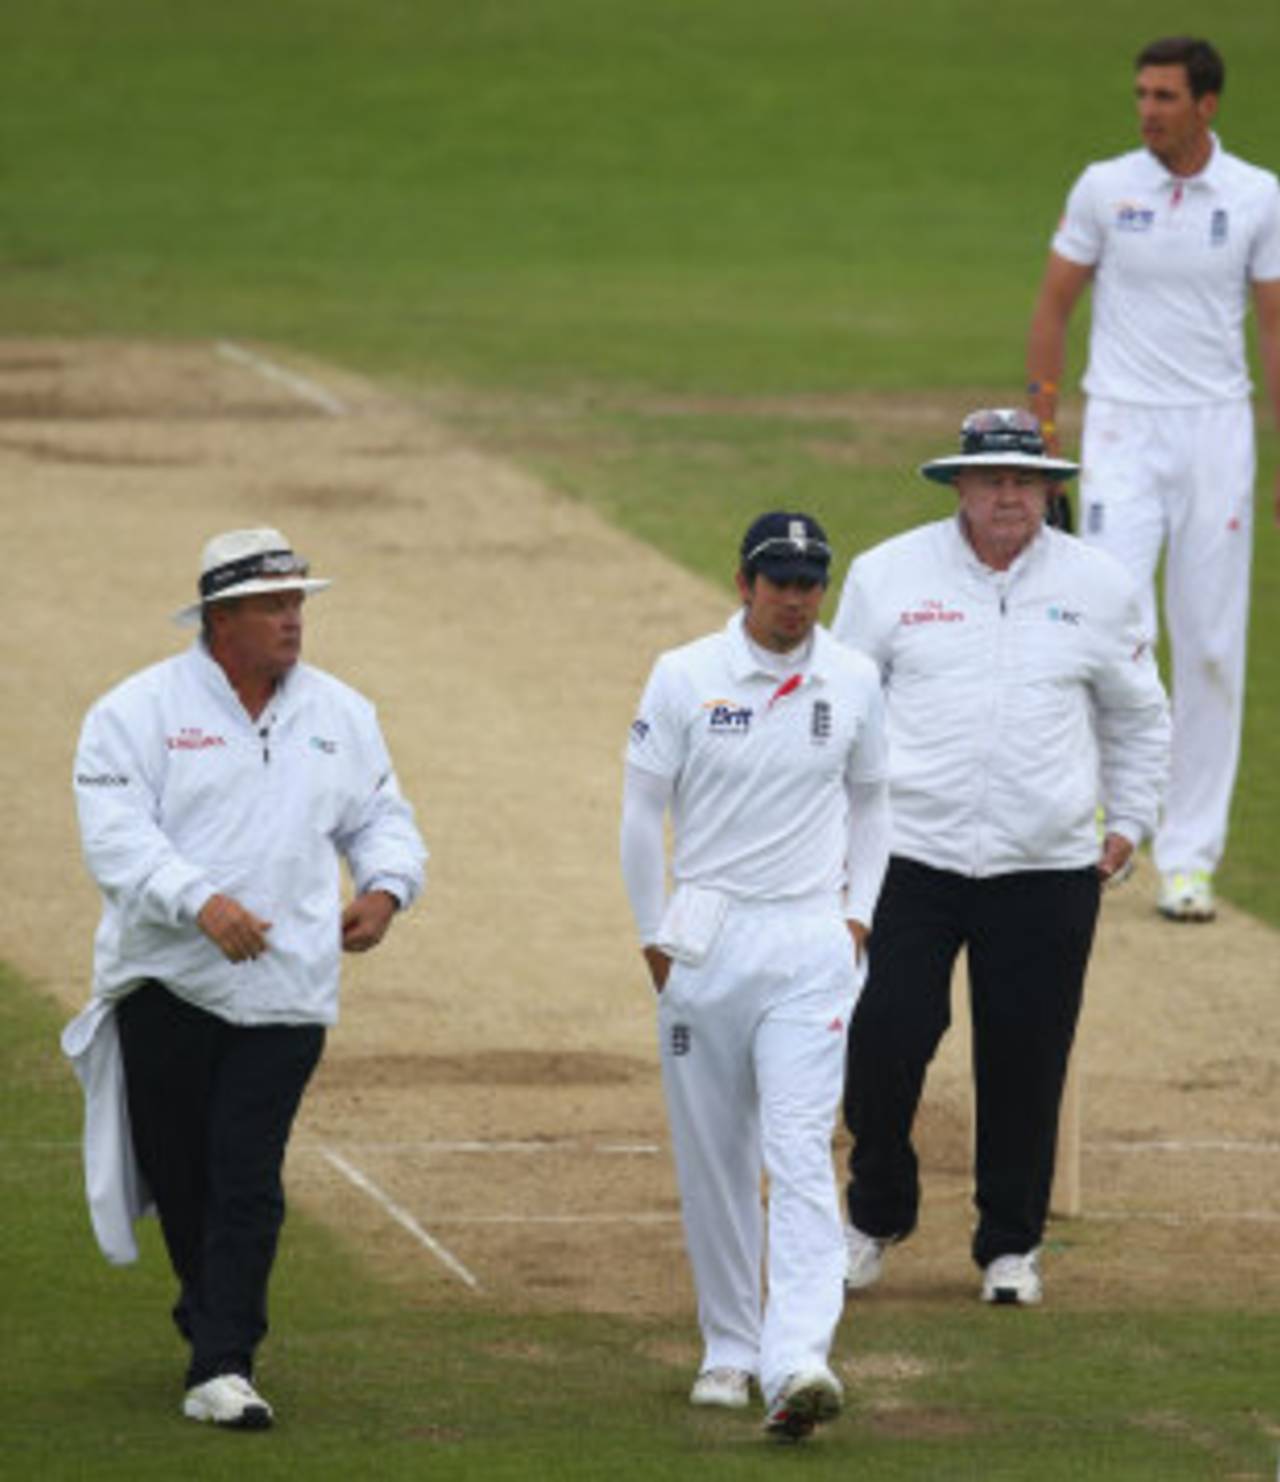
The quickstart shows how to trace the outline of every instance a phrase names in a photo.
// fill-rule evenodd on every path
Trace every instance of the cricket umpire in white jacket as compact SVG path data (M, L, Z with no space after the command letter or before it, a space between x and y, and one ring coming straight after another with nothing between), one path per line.
M888 854L887 777L882 700L875 668L816 625L832 555L821 527L807 515L773 511L751 524L741 545L737 583L743 605L724 629L659 657L645 690L627 751L621 839L623 871L643 951L657 993L661 1065L705 1352L690 1398L695 1405L746 1407L753 1378L763 1391L767 1431L781 1439L800 1439L839 1411L842 1391L827 1362L842 1303L843 1241L830 1143L839 1098L848 1020L865 973L864 942ZM761 1170L769 1177L767 1305L761 1302ZM673 820L672 893L665 886L663 820L669 808Z
M84 722L73 773L84 854L104 901L95 943L92 1001L62 1038L86 1090L86 1171L95 1230L109 1258L136 1259L130 1219L153 1200L180 1289L173 1320L190 1347L183 1412L193 1419L244 1429L269 1426L273 1410L253 1386L254 1356L267 1328L267 1286L285 1210L281 1173L291 1123L338 1011L340 952L370 950L421 890L426 854L369 702L337 679L300 662L303 600L324 587L278 531L252 528L216 536L204 548L198 601L176 617L203 627L190 649L129 677L92 706ZM339 861L349 867L356 893L343 909Z
M883 677L891 755L892 852L870 943L869 979L850 1030L844 1113L851 1135L847 1287L866 1287L880 1275L885 1249L916 1226L920 1194L912 1127L929 1062L949 1024L951 973L959 951L967 947L976 1099L976 1227L972 1247L986 1301L1030 1304L1043 1294L1038 1258L1052 1180L1059 1107L1104 880L1125 872L1133 849L1154 828L1168 764L1169 710L1150 650L1137 585L1114 558L1042 522L1049 485L1077 472L1077 464L1046 456L1039 423L1029 411L974 412L963 424L960 454L924 464L923 474L957 489L958 512L883 543L852 562L833 626L837 637L873 658ZM1105 838L1098 840L1098 805L1105 809Z

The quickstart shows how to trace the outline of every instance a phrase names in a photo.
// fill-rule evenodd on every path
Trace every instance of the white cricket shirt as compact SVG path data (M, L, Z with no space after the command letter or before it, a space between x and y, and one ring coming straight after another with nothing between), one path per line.
M1154 406L1175 406L1241 399L1250 395L1244 333L1250 283L1280 279L1280 186L1275 175L1224 152L1215 136L1210 162L1196 177L1175 177L1145 148L1088 167L1076 182L1052 244L1055 253L1075 263L1095 267L1088 365L1082 386L1090 396Z
M777 900L840 892L845 886L848 822L847 784L883 783L888 771L879 676L867 658L843 648L821 627L815 628L809 662L797 669L771 671L750 651L739 612L723 630L662 655L653 668L628 743L627 764L673 783L671 810L674 833L672 872L676 884L697 884L744 899Z

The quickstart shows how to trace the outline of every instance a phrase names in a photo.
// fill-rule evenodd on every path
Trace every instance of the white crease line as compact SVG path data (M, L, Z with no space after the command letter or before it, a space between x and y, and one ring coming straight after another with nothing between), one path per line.
M675 1223L680 1220L680 1215L659 1213L620 1213L584 1215L531 1215L511 1214L441 1216L432 1221L438 1225L553 1225L557 1226L622 1224L653 1225Z
M1187 1215L1170 1212L1136 1210L1132 1211L1085 1210L1078 1218L1088 1222L1139 1222L1175 1226L1196 1225L1210 1223L1235 1223L1280 1224L1280 1211L1262 1210L1230 1212L1215 1212Z
M1280 1142L1265 1140L1252 1141L1223 1139L1219 1140L1158 1140L1094 1142L1084 1144L1084 1151L1124 1153L1157 1152L1184 1153L1210 1152L1219 1153L1254 1153L1271 1154L1280 1153Z
M664 1151L660 1145L644 1143L589 1143L574 1139L511 1140L438 1140L365 1140L343 1141L343 1147L352 1152L469 1154L527 1154L583 1152L604 1156L654 1157ZM78 1151L82 1145L82 1139L35 1140L0 1138L0 1148L13 1147ZM290 1143L290 1153L323 1151L328 1145L303 1138Z
M538 1154L550 1152L586 1151L603 1155L654 1156L662 1150L656 1144L590 1144L575 1139L553 1140L549 1139L500 1141L501 1140L432 1140L344 1141L343 1145L349 1149L370 1152L415 1152L455 1154ZM319 1147L323 1144L299 1144L303 1146Z
M330 1164L370 1197L388 1214L434 1255L448 1269L475 1291L480 1289L478 1280L449 1250L437 1241L405 1210L392 1200L357 1168L336 1152L321 1146L321 1153Z
M349 410L345 403L317 383L297 373L290 371L255 353L233 342L224 340L217 343L217 353L225 358L250 367L264 378L283 385L301 399L318 407L332 416L345 416Z

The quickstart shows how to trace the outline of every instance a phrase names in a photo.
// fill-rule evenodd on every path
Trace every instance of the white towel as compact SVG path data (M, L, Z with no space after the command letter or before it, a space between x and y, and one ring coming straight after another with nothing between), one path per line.
M123 1061L112 1002L96 998L62 1031L61 1048L71 1061L83 1089L85 1100L83 1152L86 1192L93 1229L101 1251L112 1264L136 1263L139 1254L133 1227L135 1220L155 1209L136 1159L129 1120Z
M711 951L719 934L732 898L723 892L685 883L678 887L667 904L659 929L655 944L673 959L692 966L700 965Z

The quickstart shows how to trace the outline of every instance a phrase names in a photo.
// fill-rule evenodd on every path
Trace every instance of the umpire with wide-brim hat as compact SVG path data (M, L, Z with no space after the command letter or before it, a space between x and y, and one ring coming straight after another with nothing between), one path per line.
M202 629L188 649L126 678L90 707L77 746L74 780L84 859L102 895L90 1004L65 1030L62 1043L86 1090L86 1185L95 1233L106 1257L119 1264L138 1259L132 1221L153 1204L179 1291L172 1317L189 1350L181 1412L192 1420L238 1429L265 1429L275 1414L257 1386L257 1352L268 1331L268 1290L285 1213L282 1169L293 1121L338 1010L341 953L372 951L423 886L425 849L397 778L371 702L302 659L304 601L327 586L276 528L259 527L216 534L204 547L195 601L176 616ZM344 865L353 887L345 903L341 884Z
M844 1110L852 1141L848 1203L846 1289L859 1290L879 1278L888 1246L911 1235L919 1215L920 1181L912 1130L929 1063L949 1025L953 967L963 947L968 959L976 1109L974 1258L985 1301L1021 1306L1042 1300L1040 1252L1054 1168L1059 1105L1093 939L1101 884L1124 873L1134 848L1154 827L1167 768L1169 725L1166 699L1142 627L1137 588L1119 563L1044 522L1047 491L1077 465L1046 453L1040 426L1028 411L998 409L973 412L963 423L959 451L924 463L924 477L956 489L955 512L888 540L854 560L832 626L837 637L870 655L882 673L890 744L891 859L870 935L868 983L850 1028ZM1098 837L1098 807L1105 811L1105 838Z

